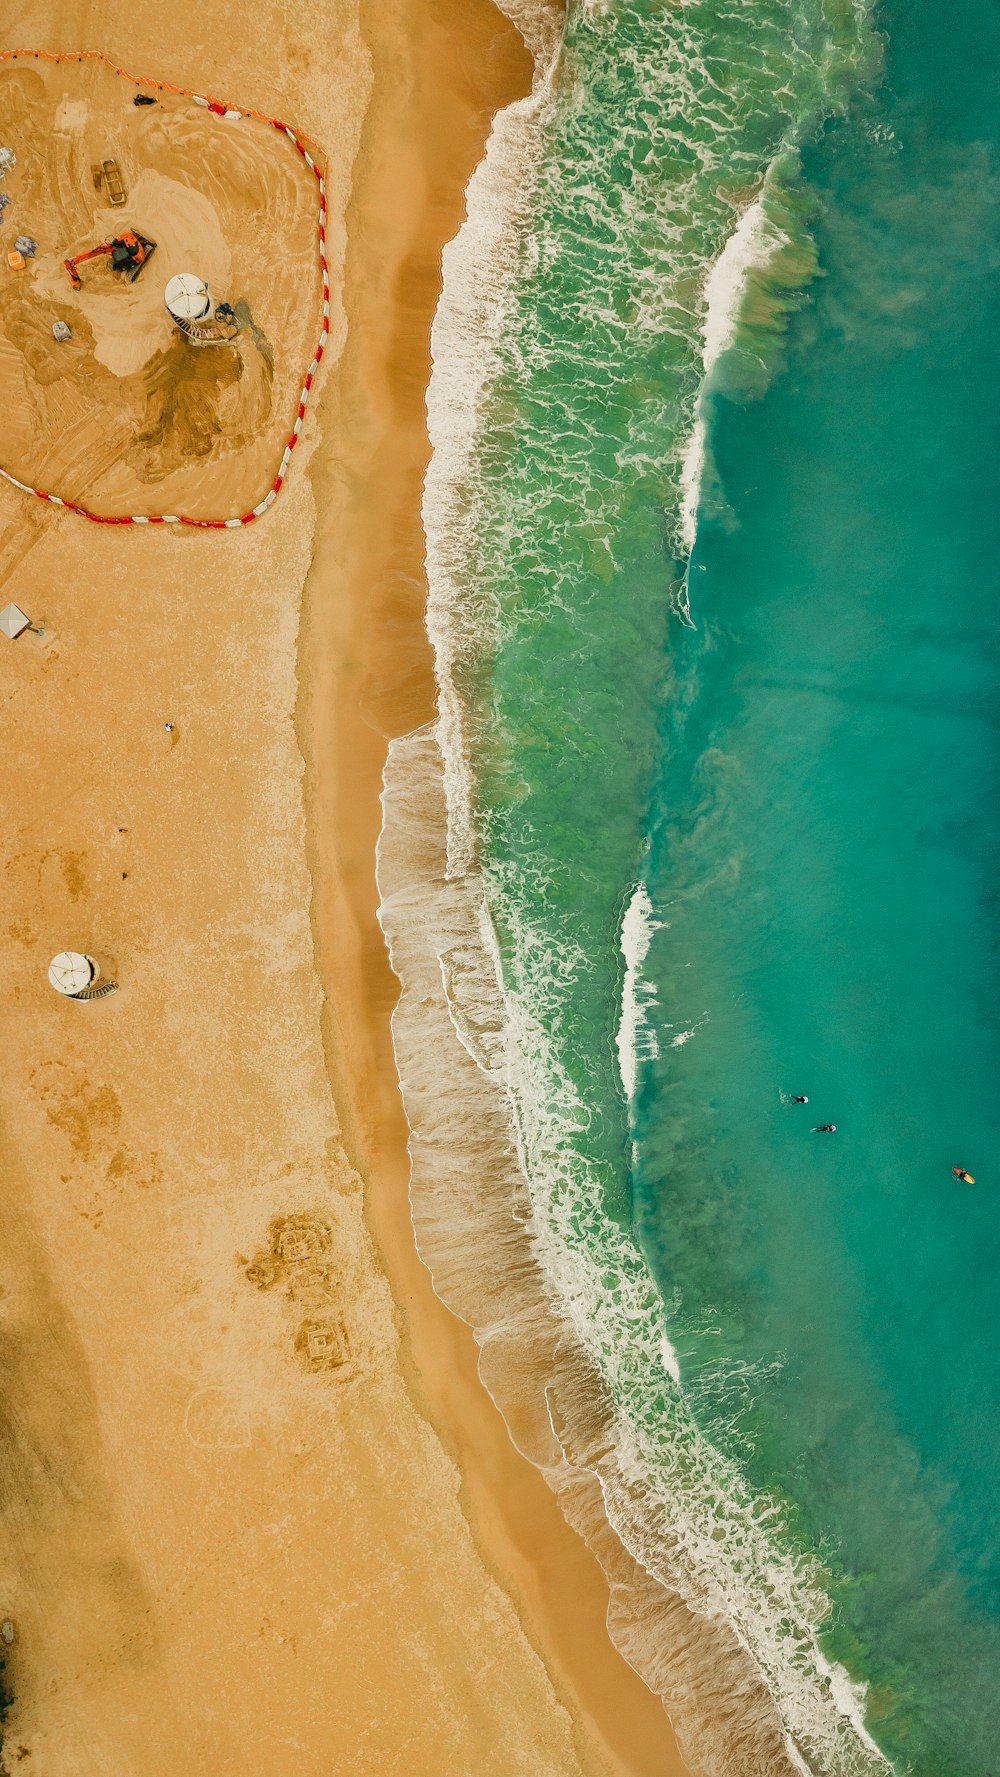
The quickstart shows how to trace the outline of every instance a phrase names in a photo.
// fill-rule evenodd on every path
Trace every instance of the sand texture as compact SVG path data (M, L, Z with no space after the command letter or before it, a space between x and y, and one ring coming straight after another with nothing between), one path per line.
M1 913L6 969L0 1097L0 1615L14 1619L2 1768L52 1777L365 1777L571 1777L679 1771L664 1715L606 1641L604 1582L478 1386L469 1335L441 1309L414 1254L406 1200L405 1138L387 1031L394 990L375 920L374 847L385 740L426 717L433 697L423 630L419 490L426 445L421 406L441 243L454 230L493 107L527 89L524 48L485 0L287 3L246 8L28 3L7 20L7 46L101 48L126 66L290 118L329 152L332 346L286 487L264 520L235 533L97 527L0 485L0 605L14 599L46 633L4 641L5 798ZM315 184L281 138L167 103L143 115L109 72L31 69L0 74L0 135L19 153L1 244L26 230L41 246L27 272L2 270L3 465L107 510L238 509L267 484L316 334ZM220 372L190 364L160 308L164 278L189 254L205 255L215 294L247 302L255 323ZM131 204L116 214L156 237L164 259L127 290L95 263L75 299L60 262L110 223L85 175L105 142L120 161ZM90 1006L58 998L45 983L49 957L64 946L93 952L118 993ZM44 338L57 313L75 329L68 348Z

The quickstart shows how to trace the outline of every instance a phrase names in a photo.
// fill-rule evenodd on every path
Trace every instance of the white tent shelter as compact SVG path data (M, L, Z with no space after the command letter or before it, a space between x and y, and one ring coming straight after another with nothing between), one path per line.
M211 307L211 298L207 284L194 273L180 273L170 279L165 288L165 303L170 314L177 322L191 322L205 319Z
M22 631L30 626L30 620L26 614L13 603L9 603L0 613L0 631L10 639L15 639Z
M82 992L96 980L100 973L99 966L93 958L83 953L67 952L58 953L49 964L48 978L51 985L57 992L72 997Z

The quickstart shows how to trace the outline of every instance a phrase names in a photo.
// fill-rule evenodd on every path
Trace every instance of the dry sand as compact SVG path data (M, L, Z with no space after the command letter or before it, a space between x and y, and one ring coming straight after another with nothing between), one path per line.
M314 1772L547 1776L680 1770L662 1711L610 1648L603 1631L604 1583L534 1474L521 1464L474 1374L471 1339L437 1304L414 1254L405 1204L405 1140L387 1037L393 989L374 917L373 849L384 738L424 718L430 705L417 499L426 444L420 408L441 241L453 232L491 108L527 85L525 55L485 0L370 0L254 8L31 3L14 8L10 45L102 48L127 66L291 117L328 147L335 302L332 358L285 491L264 521L235 535L95 528L0 486L0 604L16 599L47 632L5 644L4 1041L0 1266L0 1611L16 1621L4 1766L56 1777L299 1777ZM95 1006L62 1001L44 984L48 957L64 945L94 950L121 989ZM267 278L254 285L244 225L213 189L212 201L255 314L274 298ZM204 466L235 497L258 472L261 432ZM144 369L104 354L103 369L123 383ZM9 211L3 235L41 231Z

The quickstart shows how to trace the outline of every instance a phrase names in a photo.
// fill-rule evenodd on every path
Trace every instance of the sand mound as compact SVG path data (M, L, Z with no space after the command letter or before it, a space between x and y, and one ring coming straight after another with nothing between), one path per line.
M2 137L18 158L1 187L11 200L0 226L0 406L5 415L2 467L29 484L107 514L180 513L203 518L238 516L259 501L272 483L296 413L302 380L316 344L322 296L316 241L317 182L287 137L254 119L224 120L177 95L160 93L154 106L134 106L136 87L99 62L49 62L27 58L0 65ZM173 326L162 302L165 283L180 271L194 271L208 282L214 300L233 303L243 324L233 344L195 347ZM62 261L125 228L156 242L156 252L133 285L114 273L105 258L80 266L82 289L74 293ZM124 207L110 206L106 184L96 189L92 169L110 157L117 161L127 196ZM6 257L19 233L35 238L39 250L22 271L10 268ZM54 321L68 322L74 337L60 345L51 334Z

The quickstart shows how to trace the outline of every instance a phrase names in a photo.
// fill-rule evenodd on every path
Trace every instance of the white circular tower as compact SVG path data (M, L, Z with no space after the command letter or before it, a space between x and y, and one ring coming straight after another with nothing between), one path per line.
M77 997L94 983L100 975L100 968L95 959L84 953L65 951L56 955L49 964L48 978L51 985L56 991L68 997Z
M164 296L166 306L172 318L181 325L206 319L211 309L211 297L207 284L195 274L185 272L172 277L166 285Z

